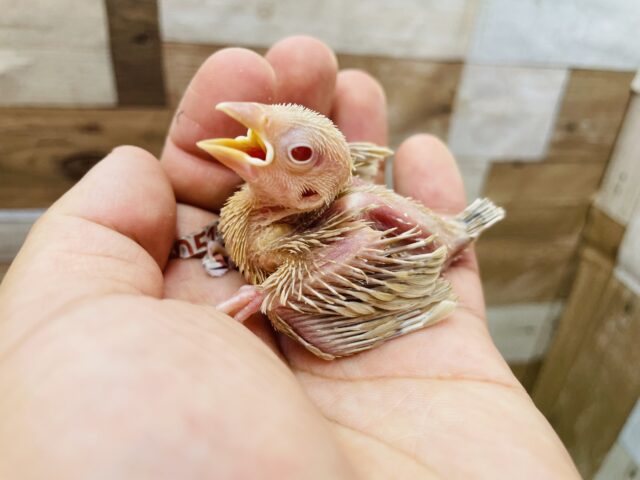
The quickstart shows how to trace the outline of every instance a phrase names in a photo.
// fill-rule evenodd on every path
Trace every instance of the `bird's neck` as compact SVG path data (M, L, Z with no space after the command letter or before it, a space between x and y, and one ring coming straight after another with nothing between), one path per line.
M305 211L277 206L266 206L254 195L249 186L246 185L229 199L221 211L220 218L220 229L224 239L227 250L233 260L248 281L254 284L261 284L274 269L274 263L278 260L272 256L259 255L259 250L276 238L285 237L301 228L312 227L330 207L329 205L310 211Z

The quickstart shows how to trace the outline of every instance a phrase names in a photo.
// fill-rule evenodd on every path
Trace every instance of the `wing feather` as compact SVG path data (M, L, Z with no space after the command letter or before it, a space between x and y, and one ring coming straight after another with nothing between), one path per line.
M261 285L266 293L263 309L277 329L299 341L316 355L327 359L348 355L371 348L385 341L439 321L451 312L456 303L450 284L440 275L447 256L446 246L435 246L433 237L423 239L419 230L413 229L394 236L394 230L380 231L374 230L369 222L359 218L359 212L341 212L328 219L319 228L288 239L302 255L294 255ZM351 254L338 260L327 258L328 252L348 250L353 237L369 239L366 248L359 248Z

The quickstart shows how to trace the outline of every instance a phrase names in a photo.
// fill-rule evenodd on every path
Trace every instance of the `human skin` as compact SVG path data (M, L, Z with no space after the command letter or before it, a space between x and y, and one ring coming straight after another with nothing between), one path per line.
M446 273L460 299L460 307L445 321L353 357L327 362L316 358L287 338L276 335L260 316L242 326L213 307L231 295L243 282L236 272L217 279L208 277L198 260L168 260L173 239L203 226L239 184L239 178L195 148L198 139L241 134L241 127L212 107L219 101L298 102L330 116L351 141L387 142L384 90L367 73L351 70L338 72L334 55L323 43L307 37L292 37L275 44L264 57L243 49L224 49L211 56L198 71L176 112L160 162L147 152L134 147L117 147L37 221L0 288L0 478L126 479L275 478L279 479L528 478L580 478L564 447L497 351L487 331L482 291L472 248ZM440 141L425 134L408 138L397 151L394 173L396 191L415 198L438 212L455 213L465 206L462 182L452 155Z

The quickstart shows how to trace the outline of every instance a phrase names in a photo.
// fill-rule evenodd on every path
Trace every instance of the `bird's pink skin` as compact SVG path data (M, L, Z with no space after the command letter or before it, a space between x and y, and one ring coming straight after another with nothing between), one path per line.
M264 298L264 293L260 292L254 285L243 285L232 297L216 306L218 310L230 316L241 323L245 321L253 315L259 312L261 304Z
M435 234L439 243L428 249L431 250L443 243L449 251L447 263L451 262L472 240L465 232L462 226L455 220L443 220L421 209L409 200L400 196L385 198L371 192L352 192L337 199L328 211L330 215L345 211L354 211L366 209L360 218L372 222L379 232L394 228L399 235L417 226L422 233L421 237L426 238ZM243 287L230 299L216 307L242 323L259 310L265 295L258 287L248 285ZM323 257L332 256L343 258L354 255L366 246L354 238L348 237L343 240L335 243L322 252ZM356 178L352 183L355 186L367 184Z

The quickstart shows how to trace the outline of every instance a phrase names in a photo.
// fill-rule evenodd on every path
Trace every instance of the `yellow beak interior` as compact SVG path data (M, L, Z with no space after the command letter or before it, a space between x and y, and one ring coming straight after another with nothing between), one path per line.
M245 163L256 166L265 166L271 163L273 159L273 149L271 145L260 137L260 135L251 129L248 129L247 134L243 136L239 136L235 138L225 138L211 139L198 142L197 146L214 156L224 163L226 158L232 161Z
M233 138L223 138L211 139L198 142L197 146L210 154L230 168L241 174L242 171L248 172L251 166L263 167L272 163L274 155L273 146L262 136L262 130L264 119L264 113L259 105L251 102L223 102L215 106L217 110L222 111L248 128L246 135Z

